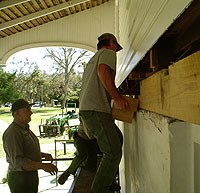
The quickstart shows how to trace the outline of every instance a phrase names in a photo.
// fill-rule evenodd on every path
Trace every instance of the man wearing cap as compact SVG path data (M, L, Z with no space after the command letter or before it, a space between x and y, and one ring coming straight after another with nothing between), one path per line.
M114 122L111 113L111 99L112 99L116 108L123 109L128 109L129 107L128 103L121 95L116 87L114 82L115 78L116 66L116 52L120 51L122 48L113 34L109 33L104 33L98 38L98 42L97 47L98 50L88 63L84 72L81 89L80 96L80 103L79 107L80 117L82 121L85 131L90 138L96 138L101 151L103 153L103 157L100 164L95 177L91 188L93 193L109 193L111 183L115 176L116 175L121 158L122 154L122 149L123 137L121 132Z
M38 169L42 169L47 172L54 174L57 172L57 167L50 163L42 163L42 157L47 161L52 162L53 159L51 155L46 153L41 153L40 148L39 141L33 132L29 128L29 124L28 124L31 120L32 111L31 110L31 105L27 101L23 99L19 99L12 104L11 111L14 118L13 121L6 130L3 135L3 147L5 151L6 155L6 159L9 164L8 169L7 177L8 179L8 183L11 193L37 193L38 191L39 178L38 177Z

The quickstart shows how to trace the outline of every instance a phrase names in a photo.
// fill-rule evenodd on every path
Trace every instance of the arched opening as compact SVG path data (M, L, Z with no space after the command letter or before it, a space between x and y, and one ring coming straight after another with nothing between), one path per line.
M16 87L20 92L22 97L32 102L41 101L51 105L52 100L54 99L58 101L56 105L60 104L64 109L66 101L63 102L63 97L67 98L62 94L69 92L68 100L72 102L78 101L78 93L74 93L73 89L80 89L80 84L84 66L91 57L92 57L93 53L89 51L78 48L70 47L39 47L37 48L26 49L18 52L9 57L4 68L3 69L7 72L11 73L15 73L16 77ZM5 102L12 102L14 99L8 99L10 100Z
M52 154L55 159L60 159L63 161L57 161L57 164L59 171L57 176L52 176L42 171L39 171L40 181L39 191L45 192L49 190L58 190L65 193L70 187L74 177L71 176L65 186L59 186L56 181L59 174L69 167L70 162L64 160L74 156L75 149L73 144L66 144L63 140L68 139L68 129L70 128L65 125L63 134L54 136L54 133L48 132L43 135L49 134L47 137L42 136L44 133L40 133L39 126L48 122L45 122L53 117L62 115L62 110L61 108L62 104L61 95L67 90L64 90L65 73L68 73L71 69L71 78L68 80L72 99L78 96L78 91L80 86L81 76L83 72L83 66L94 53L89 52L88 58L82 58L84 59L75 65L72 56L65 50L71 60L73 60L68 72L66 72L64 68L57 68L60 66L55 64L55 60L52 60L50 53L55 54L53 51L58 51L57 53L59 56L59 49L72 49L71 52L78 57L79 51L84 51L77 48L67 47L40 47L38 48L26 49L16 53L9 57L3 70L16 76L13 80L17 89L20 89L21 97L34 102L44 102L44 108L39 108L36 106L32 108L33 112L32 119L30 126L31 130L39 137L41 148L41 150ZM9 112L10 106L5 108L0 108L0 112L4 112L0 116L1 125L5 123L4 130L11 123L13 118ZM3 176L0 176L6 180L6 172L7 166L1 169ZM5 154L1 151L2 162L5 166L6 161ZM58 103L52 106L52 101L58 101ZM8 191L8 187L6 184L4 192ZM0 137L2 140L3 129ZM75 107L69 107L70 111ZM57 149L55 151L55 144L57 144ZM74 68L70 68L73 64L74 64ZM46 52L48 48L50 52ZM2 141L0 141L0 145L2 145ZM73 90L73 85L76 89ZM69 111L67 107L66 112ZM58 143L55 142L57 138ZM6 118L3 118L4 114ZM62 57L60 59L61 62Z

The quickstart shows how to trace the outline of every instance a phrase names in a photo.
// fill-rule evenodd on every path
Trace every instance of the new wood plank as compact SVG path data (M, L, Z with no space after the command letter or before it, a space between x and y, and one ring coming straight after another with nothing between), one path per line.
M170 66L168 70L163 70L142 81L141 84L140 108L161 114L174 118L185 121L197 124L200 124L200 50L190 56L181 60Z

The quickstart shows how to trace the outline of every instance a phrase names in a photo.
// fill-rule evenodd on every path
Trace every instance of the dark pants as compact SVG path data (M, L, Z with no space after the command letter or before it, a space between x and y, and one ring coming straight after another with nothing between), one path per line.
M123 137L121 132L115 123L111 115L111 114L93 111L80 111L80 117L82 121L84 128L87 132L85 133L89 133L92 135L96 138L100 149L103 154L103 158L102 158L96 174L92 185L92 189L93 193L109 193L109 189L113 180L115 177L118 170L119 165L122 155L122 151Z
M78 136L77 132L75 132L74 135L74 144L76 148L77 149L75 158L72 161L68 169L69 172L74 175L76 172L78 168L84 161L86 168L91 169L96 169L97 163L97 144L96 139L90 140L86 140Z
M37 171L18 171L16 172L12 172L8 173L8 177L7 175L8 181L8 185L10 189L11 193L37 193L38 191L38 186L39 182L38 173Z

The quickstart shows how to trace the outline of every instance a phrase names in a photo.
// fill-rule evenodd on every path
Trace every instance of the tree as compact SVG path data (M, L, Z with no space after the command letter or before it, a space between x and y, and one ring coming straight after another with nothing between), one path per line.
M11 73L15 75L15 85L17 89L20 93L22 97L28 100L38 101L42 101L50 104L52 99L57 99L62 105L63 109L66 105L66 99L71 102L75 102L78 100L82 77L83 69L84 65L91 56L91 52L83 50L72 48L48 48L47 51L41 52L43 55L43 60L38 60L39 63L35 62L33 58L32 59L27 55L21 55L19 58L16 53L6 65L6 70ZM41 71L41 65L48 67L43 71ZM46 63L45 57L51 60L50 62ZM50 70L47 69L51 66Z
M77 74L75 73L70 77L69 81L68 94L68 100L72 102L74 102L78 100L79 99L79 95L82 82L82 73Z
M31 101L32 100L36 101L38 100L42 100L43 96L42 97L42 92L45 75L43 75L39 69L38 64L35 62L30 62L28 58L25 59L25 61L21 60L16 60L14 57L11 63L12 67L13 66L12 70L16 75L17 79L16 80L16 86L19 91L23 96L23 98L24 98Z
M17 89L15 84L16 80L16 76L14 72L13 74L5 72L1 69L0 70L0 104L5 104L7 102L14 102L17 98L21 97L21 95L19 91Z
M30 101L41 101L45 102L49 104L51 103L51 99L58 99L60 103L62 97L62 93L64 93L63 88L64 77L63 74L53 73L55 74L47 74L44 72L40 71L36 62L30 62L28 58L23 59L23 58L18 59L17 57L13 57L11 61L7 64L6 69L7 71L11 72L16 75L15 85L16 85L17 90L21 93L22 97Z
M88 60L91 55L91 54L89 51L72 48L67 48L61 47L63 48L48 48L46 49L47 53L44 57L48 57L52 59L55 66L53 67L55 68L57 73L60 74L64 74L63 94L62 107L63 109L66 105L67 97L67 95L69 91L69 84L70 78L72 81L72 75L73 77L76 72L75 69L82 68L83 70L83 64L85 64L85 61Z

